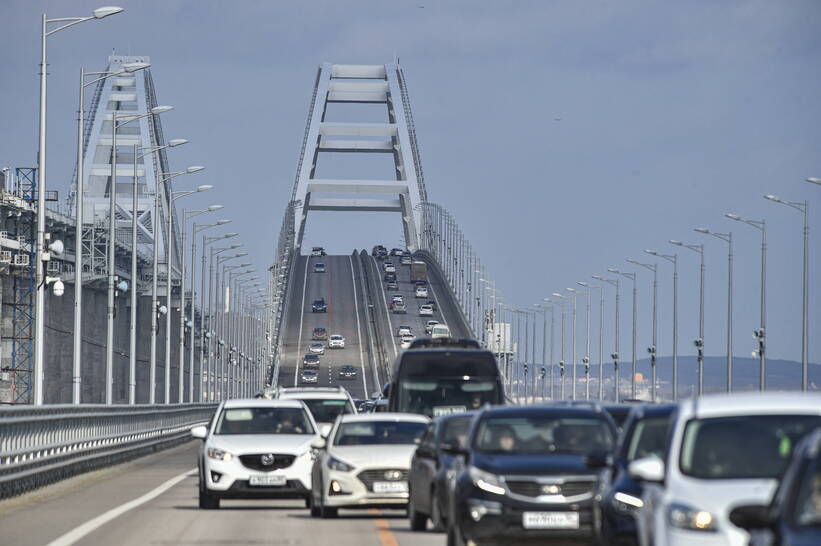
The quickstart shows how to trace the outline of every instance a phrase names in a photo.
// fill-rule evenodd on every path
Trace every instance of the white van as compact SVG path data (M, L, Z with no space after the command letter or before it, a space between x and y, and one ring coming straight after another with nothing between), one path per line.
M431 338L435 339L440 338L447 338L451 337L450 331L447 325L441 324L435 324L431 329Z

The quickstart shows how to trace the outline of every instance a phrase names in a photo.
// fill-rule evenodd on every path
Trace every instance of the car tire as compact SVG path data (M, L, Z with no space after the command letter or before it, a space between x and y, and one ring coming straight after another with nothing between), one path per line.
M457 525L452 525L448 527L447 536L447 546L465 546L465 542L462 536L461 531Z
M214 495L210 494L207 489L202 482L200 482L199 489L199 495L198 504L200 509L206 509L211 510L220 508L220 499Z
M427 516L417 511L415 505L413 494L412 491L409 496L407 511L410 527L412 531L425 531L427 527Z
M318 509L319 517L324 519L328 519L337 517L338 513L338 509L325 506L324 499L324 493L320 492L320 503ZM324 492L324 489L320 490Z

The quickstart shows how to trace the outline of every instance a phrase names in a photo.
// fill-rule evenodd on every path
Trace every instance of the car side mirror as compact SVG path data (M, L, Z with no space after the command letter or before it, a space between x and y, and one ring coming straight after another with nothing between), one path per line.
M764 529L771 528L775 522L775 518L770 514L769 507L765 505L744 505L734 508L729 514L729 518L732 523L737 526L748 531L759 529Z
M320 426L320 433L323 438L327 438L331 430L332 426L329 424L324 424Z
M199 425L192 428L190 432L192 437L198 439L204 440L207 436L208 431L207 427L203 425Z
M590 453L585 456L585 463L587 467L594 469L599 468L605 468L613 465L612 457L609 453L600 451Z
M632 461L628 466L628 474L635 479L646 482L655 482L660 483L664 481L665 465L663 461L656 457L646 457Z
M440 448L442 452L454 456L463 456L467 458L468 454L467 450L459 445L455 444L447 443L443 443Z
M316 438L311 442L310 447L316 450L321 450L325 448L327 444L325 438Z

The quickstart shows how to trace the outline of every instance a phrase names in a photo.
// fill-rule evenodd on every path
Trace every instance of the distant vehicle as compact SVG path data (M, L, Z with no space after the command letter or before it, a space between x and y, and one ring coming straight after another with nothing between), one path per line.
M411 264L410 278L411 282L423 281L427 281L427 264L422 261L413 261Z
M322 327L315 327L312 332L312 340L323 340L327 339L327 330Z
M417 286L415 290L415 297L418 298L427 298L428 296L428 291L426 287L422 286Z
M254 498L303 498L309 500L311 489L311 442L319 438L318 428L313 418L300 402L262 399L235 399L222 402L209 424L195 427L190 431L193 437L204 440L198 456L199 494L199 508L204 509L219 509L221 499Z
M397 290L398 288L398 283L395 281L390 281L386 283L386 290Z
M347 390L341 386L334 387L307 387L281 388L277 389L277 398L282 399L289 399L300 400L305 403L323 434L327 434L338 415L357 413L352 398Z
M412 333L412 329L410 326L406 325L400 325L397 330L397 336L402 337L400 336L409 335Z
M396 360L389 396L390 411L420 413L432 417L479 408L485 404L503 404L505 400L501 376L493 353L480 347L475 340L432 339L420 338L413 342L408 350L402 352Z
M430 335L433 327L439 324L439 322L435 320L430 320L426 322L425 330L426 334Z
M399 314L403 314L407 313L407 309L406 305L403 301L399 301L397 302L393 302L393 307L392 309L394 313Z
M425 304L431 306L432 310L435 311L436 311L437 307L436 302L435 300L428 300Z
M392 294L391 297L391 301L395 302L399 302L404 301L404 295L402 294Z
M357 369L352 365L344 365L339 368L338 373L338 379L355 379L357 375Z
M382 265L383 266L383 270L387 271L387 268L390 267L394 267L393 261L389 260L385 260Z
M384 280L387 281L397 281L397 278L396 273L390 272L386 272L384 275Z
M416 336L412 334L409 334L401 336L400 341L400 347L403 349L408 349L416 338Z
M303 360L303 368L308 369L318 369L320 364L320 355L311 353L304 355Z
M326 255L326 253L323 247L319 246L313 246L312 249L311 255L314 257L322 257Z
M393 248L390 253L391 256L395 256L400 257L406 252L402 249L398 248Z
M372 250L371 256L376 257L383 253L387 255L387 251L385 247L381 245L375 245Z
M384 271L388 273L395 273L396 271L396 267L392 264L387 264L387 262L384 268Z
M432 327L430 335L434 339L447 338L451 338L451 333L448 326L444 324L437 324Z
M412 259L410 256L402 256L402 258L400 260L401 265L411 265L413 260Z
M324 263L315 263L314 266L314 272L317 273L324 273L326 272L326 268Z
M302 383L318 383L318 375L317 371L313 370L302 370L300 378Z
M331 349L341 349L345 347L345 339L342 335L334 334L329 337L329 341L328 346Z
M389 405L388 400L383 398L375 401L370 409L370 413L384 413L389 411Z
M424 304L419 307L419 315L422 316L433 316L434 311L431 305L427 304ZM431 332L426 332L429 333Z
M325 347L323 343L319 342L314 342L309 345L308 350L309 348L309 353L319 355L323 355L325 351Z
M321 299L314 300L312 304L312 312L317 313L323 313L327 312L327 305L324 299L320 298Z

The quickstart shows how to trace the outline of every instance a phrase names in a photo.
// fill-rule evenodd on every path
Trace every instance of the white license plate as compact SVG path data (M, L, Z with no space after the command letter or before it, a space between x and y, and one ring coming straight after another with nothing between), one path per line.
M407 482L403 481L391 482L382 482L378 481L373 483L373 489L374 493L404 493L408 492L408 486Z
M526 529L579 529L579 514L576 512L524 512L523 517L523 527Z
M281 486L286 484L286 477L283 475L252 475L249 479L249 484L252 486Z
M435 417L453 414L465 412L467 407L463 406L435 406L433 409L433 416Z

